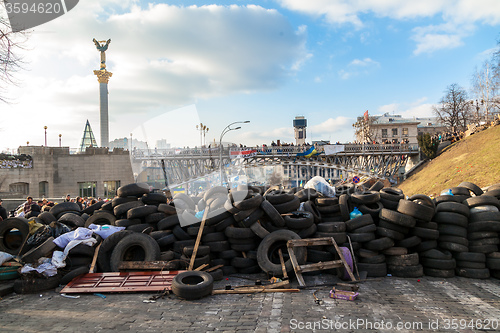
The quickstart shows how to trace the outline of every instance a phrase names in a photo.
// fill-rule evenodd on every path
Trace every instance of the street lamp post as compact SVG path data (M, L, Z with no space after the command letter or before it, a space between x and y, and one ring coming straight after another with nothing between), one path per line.
M44 125L45 137L45 145L47 148L47 128L49 127L45 126Z
M231 126L235 124L250 123L250 121L246 120L248 121L242 121L234 122L226 126L221 133L219 143L219 153L220 173L220 181L222 186L223 181L222 174L223 176L223 171L222 152L223 148L222 143L222 139L224 135L230 131L237 130L241 128L240 126L239 126L235 128L231 128Z

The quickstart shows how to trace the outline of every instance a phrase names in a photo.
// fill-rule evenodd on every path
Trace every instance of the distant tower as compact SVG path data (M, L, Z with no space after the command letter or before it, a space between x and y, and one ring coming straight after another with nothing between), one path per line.
M87 120L84 131L80 147L80 152L85 152L86 148L89 147L97 147L97 144L93 133L90 124L88 120Z
M306 135L307 120L306 120L304 116L296 116L293 122L294 131L295 135L296 145L301 145L305 143Z
M93 39L94 44L95 44L98 51L100 51L100 56L101 61L99 70L94 70L94 74L97 76L100 87L100 131L101 147L109 147L109 129L108 106L108 90L107 86L112 73L107 71L105 62L106 58L105 53L111 40L109 39L106 41L98 41L95 39Z

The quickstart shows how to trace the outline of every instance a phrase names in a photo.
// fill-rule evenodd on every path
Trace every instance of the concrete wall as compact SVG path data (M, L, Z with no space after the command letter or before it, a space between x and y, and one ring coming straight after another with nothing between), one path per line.
M8 194L10 184L19 183L29 183L29 195L35 198L40 198L39 182L48 182L48 191L45 196L51 198L62 197L69 193L73 198L79 194L79 182L96 182L96 197L105 195L103 181L119 181L122 186L134 182L130 158L128 151L116 150L110 153L106 148L90 148L83 154L69 154L69 147L41 147L28 146L19 148L19 153L29 155L33 158L33 168L22 168L0 169L0 193ZM26 194L12 195L17 196L26 196Z

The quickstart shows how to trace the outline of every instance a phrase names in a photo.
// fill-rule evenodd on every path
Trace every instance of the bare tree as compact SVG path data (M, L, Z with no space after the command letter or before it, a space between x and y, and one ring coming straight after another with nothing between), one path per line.
M471 103L475 110L473 113L473 118L477 124L482 119L489 120L491 114L495 112L497 101L497 95L500 84L500 78L495 75L494 65L489 61L485 61L483 64L481 69L476 69L472 77L472 94L476 97L476 101Z
M470 123L471 105L468 100L468 96L466 91L456 83L454 83L447 87L445 91L445 95L440 101L440 106L432 108L439 120L446 125L450 131L462 131L466 130L466 126Z
M14 73L18 71L21 68L22 60L18 53L22 48L21 44L25 41L26 33L24 32L13 32L10 27L10 25L6 18L0 17L0 101L5 102L9 101L5 95L6 86L10 84L15 84Z

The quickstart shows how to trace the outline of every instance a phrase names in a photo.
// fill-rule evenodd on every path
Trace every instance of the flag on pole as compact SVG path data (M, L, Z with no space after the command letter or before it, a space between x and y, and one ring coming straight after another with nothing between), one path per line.
M367 121L368 121L369 115L368 116L368 111L367 109L364 113L364 120Z
M318 153L314 146L313 146L308 149L308 150L304 152L299 153L298 152L296 156L300 157L304 157L309 158L312 156L317 154Z

